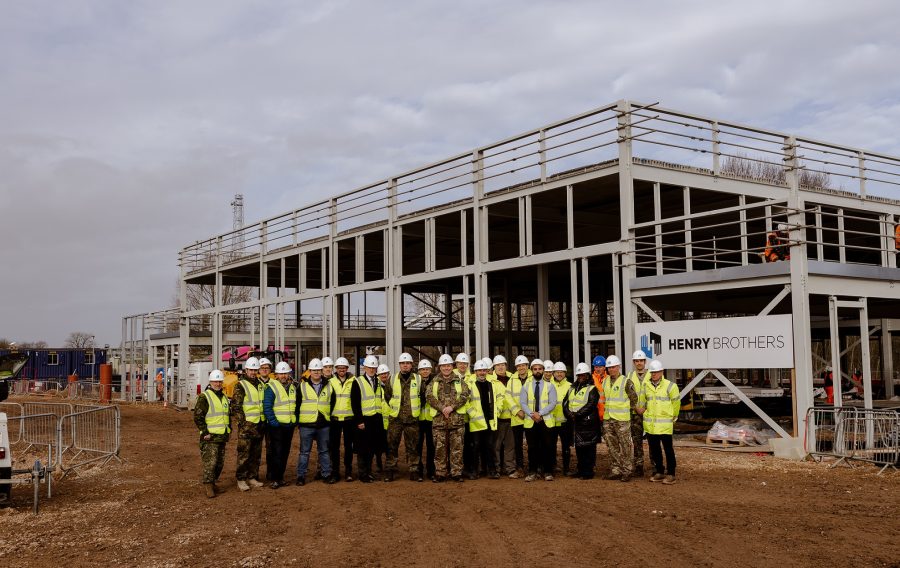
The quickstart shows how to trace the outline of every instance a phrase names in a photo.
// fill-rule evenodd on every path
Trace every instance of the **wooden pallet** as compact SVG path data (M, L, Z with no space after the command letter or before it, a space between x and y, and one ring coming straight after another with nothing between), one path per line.
M742 440L734 440L718 438L707 436L706 440L706 444L711 445L718 445L726 447L733 447L748 446L749 444Z

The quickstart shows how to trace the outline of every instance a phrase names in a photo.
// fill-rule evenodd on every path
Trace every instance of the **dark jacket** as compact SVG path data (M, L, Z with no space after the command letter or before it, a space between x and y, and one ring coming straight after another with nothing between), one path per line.
M597 406L600 399L598 390L594 387L588 396L587 403L580 409L574 413L569 410L569 404L575 394L586 388L594 386L592 380L582 384L577 382L572 385L569 395L564 402L563 410L566 417L574 422L574 442L576 447L586 446L599 443L601 436L600 420Z

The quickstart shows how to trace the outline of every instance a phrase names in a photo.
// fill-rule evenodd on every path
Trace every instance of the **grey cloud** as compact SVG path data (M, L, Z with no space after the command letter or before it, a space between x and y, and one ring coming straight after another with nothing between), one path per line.
M689 2L669 3L460 1L450 10L445 2L185 2L73 0L69 2L4 2L0 33L0 197L4 212L4 245L0 261L25 258L14 279L2 278L0 308L0 336L61 342L72 329L89 329L105 342L117 343L121 315L166 306L172 294L178 248L231 228L229 201L236 191L247 196L246 219L251 222L543 124L621 98L630 98L896 154L900 153L896 124L900 115L900 46L897 39L900 6L885 2L824 3L811 0L770 3Z

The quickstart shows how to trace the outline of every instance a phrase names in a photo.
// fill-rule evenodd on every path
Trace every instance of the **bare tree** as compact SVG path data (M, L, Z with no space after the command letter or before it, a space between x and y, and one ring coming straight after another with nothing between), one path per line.
M0 349L7 349L11 347L11 341L8 339L4 337L5 338L0 338Z
M90 333L81 331L74 331L76 332L71 332L65 342L65 346L71 348L84 348L93 347L94 343L94 335Z
M43 349L48 347L47 341L39 340L37 341L27 341L19 343L18 346L23 349Z
M720 169L720 173L731 176L762 181L776 185L782 185L786 183L786 169L778 164L751 158L743 153L739 153L734 156L725 156ZM831 186L831 179L829 173L815 172L800 168L800 183L801 187L813 189L827 188Z
M186 292L186 311L208 308L214 306L215 287L211 285L188 285ZM232 286L222 286L222 297L219 305L227 305L250 301L252 297L253 288L244 286ZM248 318L227 317L223 319L223 332L235 332L246 331L250 328ZM172 307L180 308L180 281L176 281L175 290L172 300ZM203 331L208 329L208 319L204 319L200 326ZM176 327L170 331L177 329L177 323L166 325Z

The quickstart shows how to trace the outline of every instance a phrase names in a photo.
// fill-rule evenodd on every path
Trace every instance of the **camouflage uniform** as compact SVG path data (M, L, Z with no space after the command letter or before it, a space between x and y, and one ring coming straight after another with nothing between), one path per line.
M605 421L605 437L609 450L610 466L612 475L622 475L631 476L633 467L633 440L631 434L631 426L630 422L612 420L609 419Z
M206 484L215 483L221 473L224 466L226 444L229 439L229 433L211 435L210 441L203 439L208 433L206 422L206 414L209 408L209 404L205 396L198 396L194 410L194 421L200 432L200 448L202 468L202 483ZM219 391L224 398L224 392Z
M234 388L233 401L231 407L231 415L237 419L238 440L237 445L237 460L236 479L241 480L258 479L261 460L263 442L266 430L266 423L264 417L260 416L260 421L254 424L245 420L243 406L245 394L243 386L239 381ZM255 385L259 383L258 379L246 377L247 381Z
M638 395L634 388L633 382L626 378L624 382L625 388L632 410L632 418L628 421L618 421L610 418L604 421L604 431L609 451L611 470L612 474L630 477L634 472L636 460L635 455L636 451L635 446L633 424L634 426L634 416L633 409L639 405ZM641 425L640 437L643 435L643 429ZM644 458L641 449L641 460Z
M643 416L633 410L638 406L637 393L633 399L629 391L629 396L631 400L632 408L630 430L634 450L633 453L633 469L635 473L642 475L644 462L643 439L644 434L643 421ZM632 375L636 376L639 384L645 377L649 378L649 371L645 371L643 375L637 374L637 371L633 371L629 378L629 384Z
M433 421L433 433L435 444L435 473L437 478L445 478L448 474L448 460L449 462L449 474L454 478L461 477L463 466L463 442L465 427L465 414L459 414L456 410L465 406L469 399L470 393L467 383L454 374L447 378L436 376L427 392L427 403L438 412ZM453 410L448 419L443 416L442 409L447 406L451 406ZM434 396L434 386L435 382L438 387L437 397ZM456 390L456 384L461 385L460 394Z
M399 379L401 388L400 407L398 416L389 418L389 423L387 433L387 444L388 448L385 467L388 472L397 472L399 447L403 436L406 453L406 461L410 474L421 471L421 460L417 448L419 425L418 417L412 417L410 397L411 390L410 386L412 378L417 375L411 372L405 380L401 374ZM392 381L388 381L384 388L384 397L388 402L392 397Z

